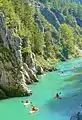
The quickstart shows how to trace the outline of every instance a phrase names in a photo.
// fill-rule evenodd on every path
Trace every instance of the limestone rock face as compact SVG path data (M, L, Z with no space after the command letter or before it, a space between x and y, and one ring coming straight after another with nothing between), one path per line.
M51 10L55 15L60 23L63 24L65 21L65 19L63 15L60 11L58 11L53 8L51 8Z
M35 64L35 61L36 61L34 53L28 53L27 57L26 58L25 62L27 64L28 68L27 71L31 79L33 80L33 77L32 76L36 76L37 70L36 70L36 64ZM37 81L37 80L35 80L35 78L34 78L34 81ZM32 73L32 76L31 76L31 73ZM28 69L30 69L28 70ZM33 74L35 74L33 75ZM38 79L36 78L36 79Z
M43 68L39 65L38 64L36 68L38 72L37 71L37 75L38 73L39 75L44 73Z
M24 72L22 56L21 50L22 48L21 38L14 36L12 34L10 30L6 29L5 22L5 18L3 13L0 13L0 89L4 92L6 96L20 96L29 95L29 91L28 91L25 79ZM29 75L27 78L29 82L30 80Z
M52 11L45 7L46 8L41 9L41 13L49 23L55 26L57 30L59 28L60 24L56 16Z
M36 67L35 60L36 62L35 55L35 54L31 52L27 53L26 53L24 57L24 63L26 63L31 70L35 73L38 71L36 71ZM31 47L30 44L30 42L27 37L24 37L23 39L23 43L22 43L24 48Z
M29 68L32 69L35 67L35 63L33 58L34 58L33 54L29 53L26 59L26 62Z
M36 62L35 55L35 54L31 52L27 52L26 54L25 52L24 61L24 65L23 63L24 71L25 79L27 84L30 84L34 82L38 82L38 79L36 75L37 72L36 67L35 60ZM23 47L26 48L31 47L30 44L30 42L27 37L24 37L23 40Z
M26 63L24 63L24 68L28 73L32 81L30 82L38 82L39 81L36 75L37 74L33 74L35 73L30 69L28 67Z

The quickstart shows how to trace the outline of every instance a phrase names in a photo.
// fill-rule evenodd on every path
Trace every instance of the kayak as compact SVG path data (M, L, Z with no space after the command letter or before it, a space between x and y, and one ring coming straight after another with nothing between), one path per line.
M29 101L28 103L24 103L24 106L28 106L30 103Z
M62 97L58 96L60 97L54 97L57 99L62 99Z

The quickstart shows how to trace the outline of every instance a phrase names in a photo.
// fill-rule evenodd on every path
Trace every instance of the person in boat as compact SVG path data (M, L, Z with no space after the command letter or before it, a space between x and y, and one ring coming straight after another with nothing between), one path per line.
M61 99L60 95L58 95L62 93L57 93L55 97L56 98Z
M56 98L60 97L59 96L58 92L56 95Z
M31 101L32 110L33 111L38 111L39 109L39 108L33 105L32 106L32 102Z
M61 73L62 74L64 74L63 70Z
M29 103L31 101L26 100L25 104L26 103Z
M37 111L39 109L37 107L33 106L32 109L32 111Z
M25 106L29 105L31 102L28 100L24 101L26 102L22 101L20 102L23 102Z

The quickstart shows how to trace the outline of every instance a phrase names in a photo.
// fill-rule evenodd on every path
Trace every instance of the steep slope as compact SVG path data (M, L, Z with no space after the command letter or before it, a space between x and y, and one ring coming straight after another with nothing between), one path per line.
M41 9L42 16L43 15L47 21L55 27L58 31L58 33L61 26L61 24L66 24L71 26L74 32L74 37L75 35L77 40L79 38L78 42L76 39L76 44L81 45L81 33L82 29L81 31L82 23L82 6L80 2L82 1L79 2L79 0L78 1L74 0L57 0L53 1L55 0L49 1L51 0L46 0L42 1L40 0L40 2L41 2L46 6L48 7L43 7L45 8ZM78 46L78 47L82 48L79 46ZM77 33L78 30L78 35ZM60 39L59 37L58 39Z

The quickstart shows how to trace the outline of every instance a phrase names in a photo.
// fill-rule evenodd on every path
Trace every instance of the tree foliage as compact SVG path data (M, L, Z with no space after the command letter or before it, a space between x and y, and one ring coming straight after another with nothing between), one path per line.
M75 51L75 46L76 44L80 47L78 48L82 48L82 31L80 27L78 27L76 20L76 18L80 18L78 19L82 20L82 5L76 3L71 0L39 0L44 3L45 3L47 7L49 7L50 10L53 5L57 13L57 11L61 13L65 19L65 24L61 24L59 29L57 29L46 20L41 14L40 10L35 11L35 8L36 7L31 4L30 4L29 0L0 0L0 12L2 12L5 14L6 20L6 24L8 29L12 30L13 34L18 36L22 38L26 37L28 38L30 42L30 46L22 48L23 52L24 53L30 52L34 52L36 56L45 56L43 57L47 60L48 58L52 59L54 58L59 59L63 56L67 58L69 58L70 55L74 57ZM34 18L35 13L36 11L36 13L38 17L41 21L45 31L44 32L44 33L41 32L39 27ZM37 0L35 1L38 2ZM79 40L79 44L78 42Z

